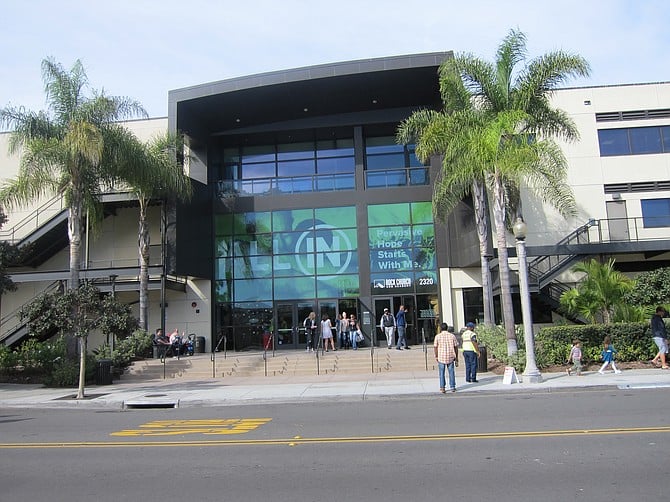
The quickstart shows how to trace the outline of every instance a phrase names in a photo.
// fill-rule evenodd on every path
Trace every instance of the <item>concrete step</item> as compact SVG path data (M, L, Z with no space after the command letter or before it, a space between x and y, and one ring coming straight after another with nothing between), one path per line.
M164 364L158 359L148 359L136 362L121 375L121 382L135 382L168 379L198 380L216 378L244 378L292 376L310 376L318 374L354 375L358 374L415 372L436 371L436 366L432 352L432 347L428 347L427 357L421 346L416 346L411 350L398 350L377 347L372 353L368 347L357 350L341 350L319 353L318 358L314 352L309 353L300 350L268 352L265 359L262 351L235 353L217 353L213 366L211 354L197 354L176 359L166 359Z

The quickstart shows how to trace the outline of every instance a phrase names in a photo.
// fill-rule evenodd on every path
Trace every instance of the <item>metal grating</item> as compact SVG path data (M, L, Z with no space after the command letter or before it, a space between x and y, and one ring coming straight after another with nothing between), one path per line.
M670 190L670 180L663 180L661 181L635 182L629 183L605 184L604 187L604 193L608 194L619 193L634 193L645 192L666 191Z
M645 110L629 111L607 112L596 113L596 122L610 122L617 121L640 120L670 118L670 108L666 109Z

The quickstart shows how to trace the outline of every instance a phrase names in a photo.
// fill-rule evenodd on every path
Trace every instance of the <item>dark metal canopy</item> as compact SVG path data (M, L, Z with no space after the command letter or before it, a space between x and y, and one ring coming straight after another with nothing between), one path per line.
M382 113L395 109L440 106L440 99L437 72L439 65L446 59L453 56L451 52L434 53L392 57L321 65L237 78L170 91L168 100L170 129L184 131L190 138L204 141L208 136L234 134L281 129L283 124L290 124L291 128L309 127L316 117L321 124L325 117L335 117L343 125L347 114Z

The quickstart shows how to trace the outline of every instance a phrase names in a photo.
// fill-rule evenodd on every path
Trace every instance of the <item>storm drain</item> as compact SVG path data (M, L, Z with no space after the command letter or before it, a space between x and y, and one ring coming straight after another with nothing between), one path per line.
M178 402L173 399L169 398L167 394L149 394L133 400L124 401L124 408L129 409L160 409L177 408Z

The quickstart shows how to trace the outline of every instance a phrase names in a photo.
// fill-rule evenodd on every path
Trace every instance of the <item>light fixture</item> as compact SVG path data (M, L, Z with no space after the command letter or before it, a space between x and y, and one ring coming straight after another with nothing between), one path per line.
M523 219L519 217L513 226L513 232L516 239L521 240L525 240L527 233L527 226Z
M303 110L304 112L308 112L309 110L306 106Z

